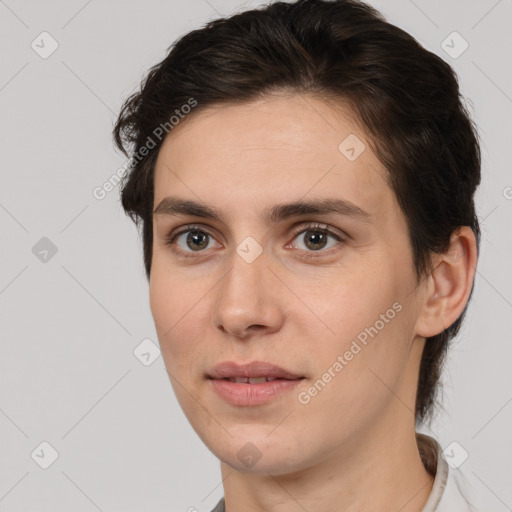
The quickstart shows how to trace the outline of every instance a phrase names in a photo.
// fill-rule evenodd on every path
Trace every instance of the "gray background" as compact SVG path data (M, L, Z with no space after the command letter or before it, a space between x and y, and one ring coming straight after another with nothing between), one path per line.
M111 136L112 122L123 100L134 90L147 68L162 59L173 40L213 18L262 3L233 0L145 1L30 1L0 0L0 32L2 63L0 70L0 128L2 185L0 192L1 263L0 268L0 444L0 511L209 511L222 495L219 463L197 437L178 406L156 347L157 341L148 302L148 286L143 273L141 245L134 225L122 213L117 188L100 201L92 194L126 162L112 147ZM509 164L512 103L511 47L512 1L503 0L462 1L390 0L369 2L453 66L460 77L461 88L482 136L483 182L478 193L478 212L482 221L483 237L474 295L465 324L451 352L445 374L445 408L431 429L444 448L456 440L470 455L460 468L470 481L483 511L512 511L512 477L510 471L512 418L511 353L512 276L509 265L511 249L512 181ZM470 44L458 58L450 57L440 45L455 30ZM45 60L30 46L34 40L39 52L50 50L52 43L45 31L58 43L58 49ZM47 441L59 456L46 470L39 466L51 462L51 448L40 443ZM461 49L460 41L453 42L454 51ZM48 241L46 236L58 251L53 255Z

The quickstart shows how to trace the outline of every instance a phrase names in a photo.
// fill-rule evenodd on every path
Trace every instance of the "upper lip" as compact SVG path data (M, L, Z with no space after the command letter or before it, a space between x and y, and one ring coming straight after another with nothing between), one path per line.
M208 377L213 379L236 378L244 377L249 378L266 377L287 379L291 380L303 378L302 376L295 374L276 365L268 362L256 361L246 364L238 364L233 361L228 361L217 364L208 375Z

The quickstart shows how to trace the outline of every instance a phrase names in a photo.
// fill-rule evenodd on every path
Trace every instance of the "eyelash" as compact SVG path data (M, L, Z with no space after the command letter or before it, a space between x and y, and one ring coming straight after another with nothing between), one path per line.
M299 235L308 231L319 232L331 236L339 242L342 243L346 240L339 234L330 229L327 225L315 223L313 224L302 224L295 229L292 234L294 240ZM175 241L180 235L194 231L200 232L214 238L210 233L199 225L192 224L183 227L186 228L177 232L173 230L166 238L164 244L171 247L175 245ZM185 251L173 249L175 253L184 258L197 258L200 253L206 251L197 251L195 255L193 251ZM318 251L306 251L310 257L319 257L331 254L334 247L332 247L326 250L319 249Z

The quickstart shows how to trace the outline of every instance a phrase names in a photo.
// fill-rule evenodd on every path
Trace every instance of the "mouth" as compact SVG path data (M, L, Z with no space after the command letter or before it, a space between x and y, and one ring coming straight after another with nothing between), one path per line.
M250 377L252 378L243 377L225 378L221 380L226 380L230 382L237 383L257 384L279 380L279 381L292 380L300 380L303 378L290 379L275 377L268 377L262 376L264 377Z
M226 361L216 365L206 376L211 379L226 379L232 382L254 384L273 381L274 380L298 380L305 377L272 363L260 361L255 361L245 364L239 364L233 361Z
M221 398L232 405L239 407L249 407L268 404L279 397L284 397L294 389L305 377L292 372L272 363L257 361L247 364L238 364L233 361L228 361L216 365L207 376L211 382L213 391Z
M298 378L294 379L258 377L252 378L245 378L230 378L210 379L212 390L224 401L236 407L248 407L261 406L269 404L281 397L281 399L289 399L290 393L302 382L304 378Z

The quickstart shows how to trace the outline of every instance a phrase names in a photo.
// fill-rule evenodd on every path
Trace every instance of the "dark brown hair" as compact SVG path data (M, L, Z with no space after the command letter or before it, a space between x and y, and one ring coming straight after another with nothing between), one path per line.
M391 24L374 8L356 0L299 0L292 3L278 2L207 23L203 28L190 32L173 44L164 60L151 68L142 83L140 92L134 93L124 104L114 129L115 143L128 157L132 151L131 167L122 184L122 207L136 224L142 223L145 271L148 278L151 270L153 234L152 214L154 195L153 183L154 167L162 139L154 140L157 127L169 126L169 118L193 100L199 105L196 110L210 105L248 101L279 92L310 94L349 105L363 128L373 151L389 172L389 183L407 220L415 268L418 281L432 271L431 253L446 251L452 233L458 226L470 226L480 244L480 232L474 204L474 192L480 181L480 152L477 130L464 105L455 73L444 60L423 48L411 35ZM460 317L442 333L427 339L421 360L415 410L417 425L433 419L441 372L449 342L458 333L467 305ZM141 151L151 138L155 147L142 157Z

